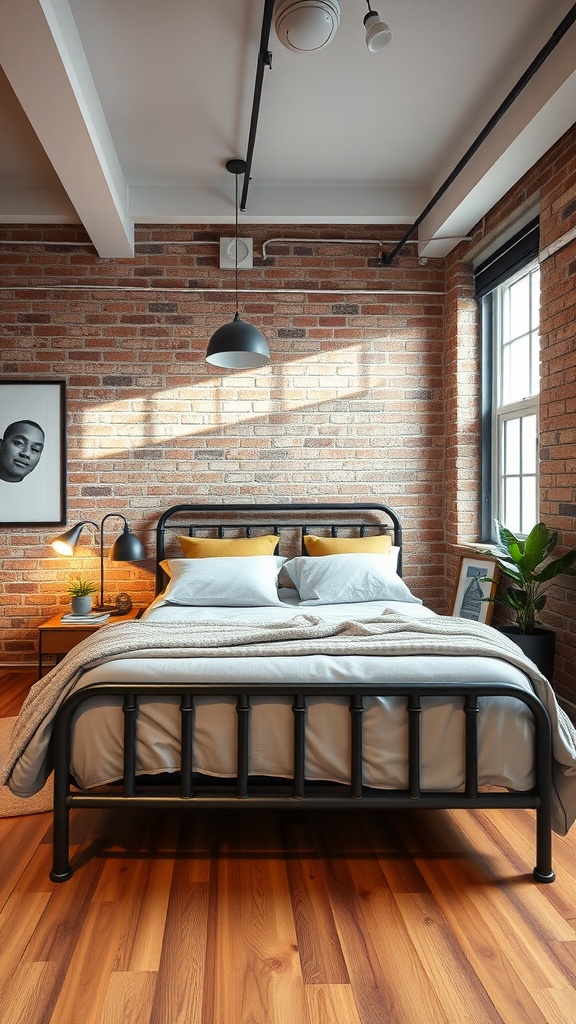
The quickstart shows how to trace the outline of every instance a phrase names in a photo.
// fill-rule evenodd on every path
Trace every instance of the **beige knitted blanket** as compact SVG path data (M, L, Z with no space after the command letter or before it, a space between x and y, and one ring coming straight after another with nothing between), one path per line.
M330 623L310 615L298 615L285 622L248 624L213 622L164 622L132 621L103 628L76 646L65 659L34 685L25 701L14 728L6 761L0 772L0 786L7 781L18 759L41 725L45 731L61 703L78 683L83 673L96 666L123 656L148 658L161 657L243 658L302 657L318 654L369 655L384 657L437 655L451 657L490 657L502 659L516 666L528 675L535 691L548 709L553 725L554 757L569 774L576 773L576 733L567 717L557 705L551 687L511 640L490 627L463 619L450 617L412 618L385 611L375 619Z

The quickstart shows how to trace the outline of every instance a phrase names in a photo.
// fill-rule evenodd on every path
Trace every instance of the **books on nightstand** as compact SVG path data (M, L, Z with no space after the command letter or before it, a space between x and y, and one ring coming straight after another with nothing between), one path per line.
M86 614L79 614L67 613L61 616L61 620L63 623L74 624L98 624L107 620L110 616L110 612L97 613L99 612L91 612Z

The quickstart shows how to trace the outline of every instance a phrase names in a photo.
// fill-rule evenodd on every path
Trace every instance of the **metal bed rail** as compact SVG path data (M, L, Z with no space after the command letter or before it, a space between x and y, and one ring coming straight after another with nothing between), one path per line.
M514 684L440 683L348 684L340 693L321 684L256 684L249 686L230 683L104 683L92 684L71 694L58 710L55 721L55 748L53 863L51 880L63 882L73 875L69 860L69 813L72 808L228 808L246 804L263 808L299 808L322 809L337 807L469 809L480 808L533 808L536 812L536 864L533 873L536 882L553 882L551 838L552 800L552 750L551 725L547 710L536 695ZM516 699L528 707L534 717L534 786L529 790L517 792L481 790L478 783L478 722L479 700L487 697ZM99 792L71 789L70 773L73 719L82 704L97 697L123 702L123 779L120 792ZM371 697L404 698L408 723L408 786L400 790L383 790L365 786L363 778L363 731L364 699ZM181 722L181 771L170 795L154 793L137 785L137 720L139 699L179 699ZM461 701L464 718L465 782L463 791L430 791L422 788L421 767L422 701L429 696ZM309 782L305 777L307 700L311 697L347 699L350 713L350 784ZM193 773L195 697L234 698L237 712L237 773L227 788L198 783ZM292 701L293 723L293 778L273 786L250 776L250 716L254 698L286 697Z

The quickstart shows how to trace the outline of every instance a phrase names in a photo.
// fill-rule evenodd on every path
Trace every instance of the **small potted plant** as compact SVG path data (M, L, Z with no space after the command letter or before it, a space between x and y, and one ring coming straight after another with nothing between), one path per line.
M497 521L499 542L496 558L500 573L508 583L499 587L495 596L485 599L507 606L513 613L515 620L513 625L504 625L497 627L509 636L540 669L548 679L552 679L554 663L555 632L541 626L539 614L545 606L551 581L571 567L576 560L576 549L570 550L555 559L551 557L558 543L558 533L541 522L536 524L525 539L521 539Z
M90 581L77 576L70 583L67 589L67 593L71 596L72 613L78 615L84 615L90 613L92 606L92 595L98 588Z

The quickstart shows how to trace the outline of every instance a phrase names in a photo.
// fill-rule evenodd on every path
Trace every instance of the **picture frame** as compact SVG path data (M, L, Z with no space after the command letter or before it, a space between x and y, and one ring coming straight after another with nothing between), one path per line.
M451 615L465 618L482 623L489 624L492 616L494 603L485 599L494 597L497 586L498 576L498 567L496 559L486 555L466 555L461 557L457 579L452 601ZM493 582L487 581L480 582L480 577L489 577Z
M63 380L33 380L0 378L0 523L6 527L27 526L59 526L66 524L66 386Z

